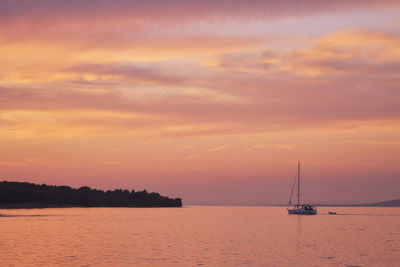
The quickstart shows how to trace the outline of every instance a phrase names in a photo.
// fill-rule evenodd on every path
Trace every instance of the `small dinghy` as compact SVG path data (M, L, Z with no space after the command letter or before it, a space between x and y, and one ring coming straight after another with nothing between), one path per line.
M337 215L337 213L335 212L329 211L328 213L331 215Z

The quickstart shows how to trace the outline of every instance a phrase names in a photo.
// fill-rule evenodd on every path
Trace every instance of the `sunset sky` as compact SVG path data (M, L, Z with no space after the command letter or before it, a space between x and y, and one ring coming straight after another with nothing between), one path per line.
M21 181L78 187L85 185L100 189L132 188L158 192L173 197L182 197L184 204L262 204L287 203L295 174L297 161L302 161L303 200L318 203L347 203L370 202L400 198L400 1L342 0L275 1L271 0L210 0L92 1L86 0L56 1L0 0L0 180Z

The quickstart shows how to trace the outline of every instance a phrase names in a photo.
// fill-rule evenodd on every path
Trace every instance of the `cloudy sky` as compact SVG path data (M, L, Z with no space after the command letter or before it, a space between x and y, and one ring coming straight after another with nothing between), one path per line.
M386 200L400 197L400 1L344 0L300 0L296 1L248 0L93 1L89 0L0 1L0 179L79 187L85 185L101 189L127 188L144 189L184 199L184 204L242 204L287 203L298 160L303 164L303 199L317 203L348 203Z

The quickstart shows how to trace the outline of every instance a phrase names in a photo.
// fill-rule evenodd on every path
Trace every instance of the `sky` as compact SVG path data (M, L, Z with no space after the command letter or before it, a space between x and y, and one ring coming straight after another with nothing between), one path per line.
M154 191L173 197L181 197L185 205L247 205L287 203L299 160L302 164L302 200L322 204L364 203L400 198L400 17L400 1L379 0L307 0L290 1L256 0L192 0L110 1L74 0L68 1L0 0L0 180L21 181L78 187L85 185L102 190L121 188Z

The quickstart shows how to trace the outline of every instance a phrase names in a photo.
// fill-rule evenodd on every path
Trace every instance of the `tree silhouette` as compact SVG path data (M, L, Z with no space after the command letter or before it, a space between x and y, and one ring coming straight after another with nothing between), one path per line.
M109 190L105 192L101 190L93 189L87 186L80 187L79 189L75 189L68 186L54 186L43 184L42 185L30 183L10 182L4 181L0 183L0 205L6 207L49 207L53 206L57 207L68 206L97 207L182 207L182 202L181 198L170 198L154 192L149 193L145 190L136 192L132 189L131 191L121 189Z

